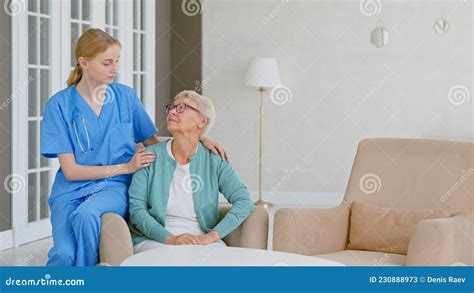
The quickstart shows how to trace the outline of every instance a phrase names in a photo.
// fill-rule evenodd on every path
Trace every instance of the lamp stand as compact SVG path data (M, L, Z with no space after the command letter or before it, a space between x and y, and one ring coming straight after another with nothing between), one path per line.
M255 206L266 208L269 208L273 206L273 204L264 200L263 197L262 193L263 179L262 172L263 174L263 117L264 113L263 106L263 95L266 90L264 87L260 87L258 90L260 93L260 120L259 143L259 199L255 202Z

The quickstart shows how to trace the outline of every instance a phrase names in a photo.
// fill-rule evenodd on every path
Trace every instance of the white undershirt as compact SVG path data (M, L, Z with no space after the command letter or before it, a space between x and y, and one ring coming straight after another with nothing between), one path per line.
M190 165L189 163L182 165L176 162L176 167L169 191L169 198L166 211L165 224L166 229L174 235L179 235L185 233L190 233L194 235L201 235L205 234L201 227L200 223L198 221L194 208L193 196L191 188ZM167 141L167 149L169 156L175 160L171 148L172 140Z

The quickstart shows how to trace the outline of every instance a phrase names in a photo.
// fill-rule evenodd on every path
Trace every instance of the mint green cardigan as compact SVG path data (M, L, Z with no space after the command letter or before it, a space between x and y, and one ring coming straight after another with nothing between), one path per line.
M197 151L190 159L190 171L193 184L192 188L194 207L197 218L202 228L206 233L212 230L217 230L222 239L239 226L250 214L255 209L246 187L228 162L222 160L220 156L214 154L206 148L199 142ZM147 147L147 151L156 153L156 161L149 166L138 171L134 175L129 190L129 226L132 236L133 246L147 239L151 239L164 243L166 238L172 234L165 228L165 219L170 187L176 167L176 161L169 156L166 146L167 140L160 143ZM232 206L223 219L217 224L219 193L220 191Z

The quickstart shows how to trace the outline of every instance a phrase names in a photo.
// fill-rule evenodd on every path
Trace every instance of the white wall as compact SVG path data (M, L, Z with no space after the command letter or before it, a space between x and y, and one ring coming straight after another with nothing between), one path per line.
M381 1L379 14L364 16L359 1L241 1L205 0L203 8L203 93L214 99L217 110L217 122L210 136L228 148L235 168L250 190L258 190L258 92L242 85L248 62L254 56L277 57L283 84L290 88L292 95L291 102L277 106L267 94L265 124L265 191L277 190L285 195L299 192L306 196L319 193L340 194L344 192L358 141L367 137L412 137L472 141L474 136L472 129L473 99L455 106L447 96L452 86L463 85L472 93L472 4L458 1ZM378 49L369 42L370 33L381 19L390 34L389 46ZM433 24L439 17L447 17L451 27L446 35L439 35L434 32Z

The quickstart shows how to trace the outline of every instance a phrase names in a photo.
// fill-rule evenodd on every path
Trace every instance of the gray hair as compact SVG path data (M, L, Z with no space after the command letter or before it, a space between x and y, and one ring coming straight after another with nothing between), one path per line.
M197 105L198 110L200 111L202 115L209 119L201 134L201 137L206 137L212 128L215 122L216 117L214 104L213 104L212 100L193 91L189 90L185 90L177 94L174 99L175 100L182 98L188 98L194 101Z

